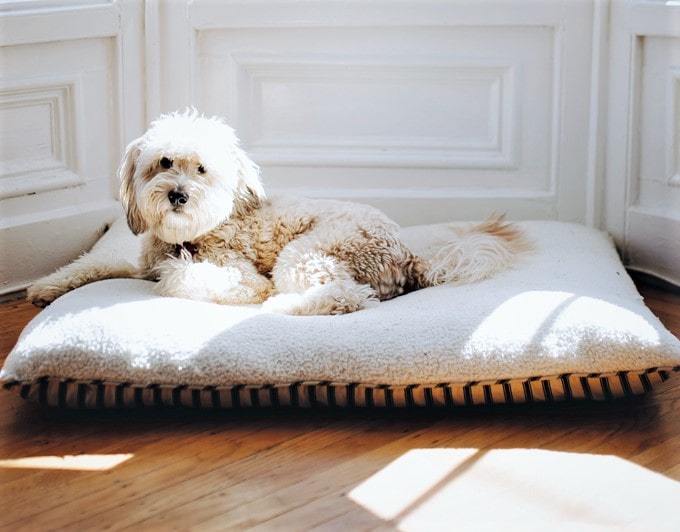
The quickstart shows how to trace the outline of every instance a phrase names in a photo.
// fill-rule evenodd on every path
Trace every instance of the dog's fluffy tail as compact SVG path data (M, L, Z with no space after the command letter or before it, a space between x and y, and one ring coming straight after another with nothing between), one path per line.
M516 259L518 255L531 249L533 246L519 227L505 220L505 215L494 214L481 223L465 228L450 226L451 238L434 247L423 257L428 265L423 275L424 286L470 283L487 279L509 267Z

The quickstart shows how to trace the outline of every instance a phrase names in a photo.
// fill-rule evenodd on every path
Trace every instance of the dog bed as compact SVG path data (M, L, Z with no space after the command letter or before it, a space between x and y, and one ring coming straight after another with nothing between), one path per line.
M606 234L578 225L559 222L535 221L520 223L536 246L510 269L489 280L473 284L440 286L413 292L362 311L340 316L295 317L264 312L259 305L237 307L155 296L152 282L127 278L96 282L64 295L33 319L4 363L0 377L6 389L48 405L74 407L191 406L195 407L316 406L381 407L482 405L573 400L605 400L642 394L680 369L680 342L648 311ZM140 244L119 219L91 253L136 260ZM445 224L403 228L403 237L415 252L447 236Z

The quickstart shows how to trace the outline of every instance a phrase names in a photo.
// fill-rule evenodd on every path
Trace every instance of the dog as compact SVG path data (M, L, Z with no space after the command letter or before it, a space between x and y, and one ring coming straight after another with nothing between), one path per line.
M159 295L235 305L264 303L265 310L295 315L335 315L358 311L411 291L442 284L481 281L509 267L518 255L532 247L521 229L496 215L466 229L452 228L451 239L425 257L413 254L400 238L398 225L377 209L357 203L329 200L286 197L266 198L258 167L243 151L233 129L221 118L201 115L194 109L159 116L145 134L128 145L119 169L120 197L131 232L144 236L139 267L85 255L29 287L26 299L39 306L47 305L61 295L84 284L108 278L129 277L156 281L155 290Z

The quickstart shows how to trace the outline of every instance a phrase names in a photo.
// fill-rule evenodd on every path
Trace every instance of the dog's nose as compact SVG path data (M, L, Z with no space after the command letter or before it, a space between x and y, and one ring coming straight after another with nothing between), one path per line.
M183 191L179 190L173 190L168 193L168 198L171 204L175 206L178 206L186 204L188 200L188 196Z

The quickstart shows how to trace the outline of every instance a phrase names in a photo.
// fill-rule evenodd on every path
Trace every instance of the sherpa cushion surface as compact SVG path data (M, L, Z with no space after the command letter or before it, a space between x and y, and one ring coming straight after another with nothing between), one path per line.
M537 245L512 268L489 280L475 284L441 286L417 291L359 312L341 316L298 317L266 313L258 306L225 306L153 295L153 283L139 280L110 280L87 285L58 299L28 325L6 361L0 377L5 387L50 405L93 407L172 405L225 407L274 405L405 406L444 406L572 399L606 399L642 393L680 367L680 343L646 307L622 265L607 234L573 224L537 221L520 223ZM140 244L120 219L92 251L110 256L113 250L124 250L133 261ZM443 224L405 228L402 235L415 251L445 237L448 230Z

